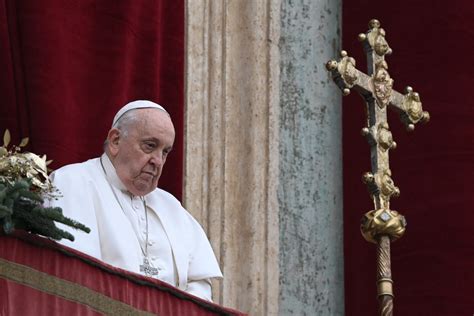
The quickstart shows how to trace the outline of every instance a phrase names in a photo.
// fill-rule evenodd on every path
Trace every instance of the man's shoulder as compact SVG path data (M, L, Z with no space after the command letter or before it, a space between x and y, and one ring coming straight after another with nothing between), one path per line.
M162 198L168 199L177 203L179 203L179 201L175 196L168 192L162 189L157 187L156 189L151 192L153 193L151 194L156 195Z
M158 188L154 189L149 195L153 200L159 200L160 204L165 203L169 205L169 206L173 206L180 209L184 209L178 199L170 193L162 189Z
M51 175L52 178L62 177L66 178L71 177L76 177L80 176L85 177L89 175L96 170L99 163L99 158L95 158L79 163L75 163L66 165L54 171Z
M194 217L184 208L179 200L174 196L170 193L162 189L158 188L152 191L150 195L153 204L163 206L159 209L163 212L169 213L169 215L177 216L183 218L190 220L195 221Z

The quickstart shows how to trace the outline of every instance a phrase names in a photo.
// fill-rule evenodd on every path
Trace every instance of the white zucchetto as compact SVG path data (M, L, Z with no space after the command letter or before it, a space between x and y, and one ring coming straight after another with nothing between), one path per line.
M168 112L160 105L151 101L145 100L138 100L130 102L121 108L116 114L113 120L112 126L113 128L116 124L125 113L131 110L136 109L151 108L155 108L163 111L167 113L168 115Z

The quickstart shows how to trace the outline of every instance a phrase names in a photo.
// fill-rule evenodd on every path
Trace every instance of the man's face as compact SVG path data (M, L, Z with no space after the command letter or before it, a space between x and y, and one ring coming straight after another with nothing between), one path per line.
M128 126L126 135L121 131L115 128L110 129L108 137L110 158L116 170L118 176L129 192L136 196L143 196L153 191L156 187L168 154L171 150L174 142L175 134L174 128L170 118L164 111L153 109L140 109L136 110L137 120L133 122Z

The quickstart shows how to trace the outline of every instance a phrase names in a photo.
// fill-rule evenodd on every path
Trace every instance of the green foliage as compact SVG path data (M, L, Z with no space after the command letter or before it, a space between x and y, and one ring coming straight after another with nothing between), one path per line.
M38 192L32 191L32 185L30 180L19 179L12 184L8 182L0 182L0 224L6 234L12 233L14 229L22 229L35 234L39 234L57 240L65 238L73 241L74 237L69 233L57 227L54 222L58 222L83 231L89 233L90 229L82 224L66 217L62 213L61 208L55 207L43 207L43 200Z

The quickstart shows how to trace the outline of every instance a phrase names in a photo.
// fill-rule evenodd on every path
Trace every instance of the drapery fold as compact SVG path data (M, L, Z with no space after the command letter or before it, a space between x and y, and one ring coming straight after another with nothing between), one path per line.
M98 1L86 0L82 1L64 0L26 1L2 0L0 4L0 38L2 45L0 52L0 132L7 128L11 130L14 141L30 136L30 150L45 155L54 160L52 167L56 168L65 164L82 161L101 155L103 143L115 112L127 102L138 99L148 99L161 104L168 110L175 124L177 135L173 152L170 156L160 182L161 186L180 198L182 193L183 125L184 1Z
M149 278L110 266L94 258L46 239L18 231L12 236L0 235L0 287L2 295L0 297L0 313L7 315L97 315L101 314L114 315L182 315L190 316L213 315L245 315L237 311L225 308L191 295L157 279Z

